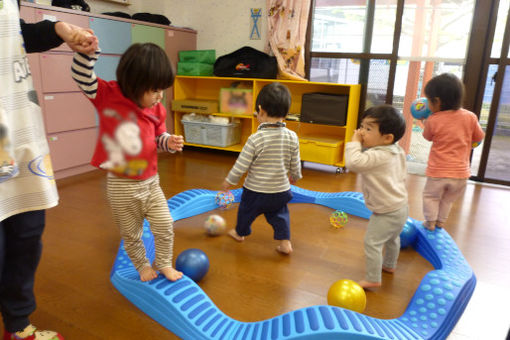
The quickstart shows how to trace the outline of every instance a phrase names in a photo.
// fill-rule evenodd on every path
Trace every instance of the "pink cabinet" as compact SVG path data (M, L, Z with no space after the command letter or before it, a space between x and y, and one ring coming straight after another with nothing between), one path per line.
M82 27L89 28L89 21L88 16L62 12L35 8L35 21L47 20L54 21L61 21L69 23L77 26ZM71 52L71 50L66 44L62 44L51 51L66 51Z
M45 94L43 99L45 111L44 112L46 129L47 133L53 133L71 130L75 130L97 126L95 110L91 102L87 99L83 93L79 92L70 92L68 93L59 93Z
M40 53L40 61L42 84L42 89L44 93L51 92L80 91L80 90L71 76L71 67L73 54L69 53L67 54L59 53L61 54L51 53Z
M89 163L92 157L97 138L97 128L90 128L79 130L48 134L48 142L50 149L50 154L52 161L54 170L58 179L58 171L84 165Z
M97 140L97 119L94 107L77 86L71 76L71 68L73 53L65 43L55 49L41 53L28 55L33 81L43 113L48 143L56 179L78 174L95 169L89 165ZM196 49L197 32L191 30L167 27L152 24L142 25L126 19L35 4L23 2L20 8L20 16L29 24L43 20L62 21L82 27L92 28L99 38L103 52L94 69L97 75L106 80L115 79L115 71L121 54L135 41L152 41L154 37L150 32L163 31L165 49L175 67L179 51ZM167 129L172 132L173 128L170 108L168 107ZM171 98L173 92L168 90L166 98ZM133 38L133 26L138 33ZM163 45L163 33L158 41ZM149 32L149 36L143 35L144 32ZM167 99L166 104L171 102Z
M19 12L20 10L20 17L27 23L32 23L36 22L35 13L35 9L33 8L22 6L21 6Z
M182 50L196 50L197 40L197 32L176 30L167 30L165 33L165 50L174 67L175 73L177 69L178 52ZM173 99L173 88L171 87L166 92L166 102L167 116L166 123L167 129L170 133L174 133L173 117L173 113L171 109L171 102Z
M171 61L176 70L178 59L178 52L184 50L196 50L197 40L197 35L195 32L175 30L167 30L165 36L165 50Z

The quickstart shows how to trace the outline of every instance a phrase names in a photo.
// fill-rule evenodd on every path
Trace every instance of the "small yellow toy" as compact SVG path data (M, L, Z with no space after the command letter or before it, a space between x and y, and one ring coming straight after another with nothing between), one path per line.
M337 228L341 228L345 226L345 225L348 221L348 217L346 213L342 211L338 210L337 210L333 212L330 217L330 222L333 227Z

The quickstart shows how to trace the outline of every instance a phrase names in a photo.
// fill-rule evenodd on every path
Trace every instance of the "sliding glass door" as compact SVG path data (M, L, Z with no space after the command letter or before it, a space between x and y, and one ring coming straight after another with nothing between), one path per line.
M500 0L497 14L497 20L488 68L480 114L480 121L486 132L485 142L474 150L472 160L472 172L476 180L493 183L510 185L510 53L509 49L510 35L510 0Z

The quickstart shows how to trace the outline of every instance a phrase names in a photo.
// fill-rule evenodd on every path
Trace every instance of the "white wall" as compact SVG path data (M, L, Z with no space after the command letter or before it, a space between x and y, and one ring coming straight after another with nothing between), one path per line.
M118 11L127 13L132 15L132 14L140 12L145 12L161 14L165 14L165 1L157 0L127 0L131 4L128 6L122 5L118 5L112 2L103 1L99 0L85 0L90 7L92 13L114 12Z
M163 14L171 21L173 26L190 27L198 32L197 49L215 49L217 57L234 51L244 46L250 46L265 52L267 29L266 0L224 0L220 1L202 0L130 0L131 6L125 6L98 0L85 0L90 6L93 13L120 11L132 14L139 12L145 12ZM252 22L250 8L262 8L262 16L259 20L259 31L261 35L261 40L250 40Z
M197 49L215 49L218 57L238 49L243 46L250 46L262 51L264 51L265 47L267 28L266 0L224 0L220 1L200 0L167 0L166 11L173 25L190 27L198 31ZM250 35L252 22L250 8L262 8L262 17L258 19L259 25L259 31L261 34L261 40L250 40Z

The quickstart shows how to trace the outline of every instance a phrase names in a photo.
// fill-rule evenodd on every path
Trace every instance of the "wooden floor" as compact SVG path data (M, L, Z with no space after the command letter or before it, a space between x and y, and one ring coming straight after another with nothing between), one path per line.
M186 248L199 248L207 252L211 265L210 270L200 285L218 307L228 315L241 321L256 321L311 305L326 304L326 294L331 284L340 279L361 279L364 273L363 238L367 220L350 216L348 224L341 230L329 226L330 209L310 204L291 204L290 209L294 252L290 257L276 253L271 229L262 216L255 221L252 235L241 245L227 236L207 237L202 226L209 213L175 222L174 258ZM112 222L104 191L105 177L104 172L95 171L57 181L61 201L58 207L48 210L43 253L36 280L37 309L31 321L39 327L58 330L68 339L177 339L174 335L140 311L120 294L109 281L109 275L119 244L119 234ZM478 280L475 292L463 316L448 339L504 339L510 324L508 309L510 302L510 263L510 188L469 183L464 197L456 203L449 219L447 229L474 270ZM194 188L217 190L238 154L189 148L180 155L160 155L159 170L162 188L168 198L182 191ZM401 251L396 274L383 274L383 287L375 292L368 292L366 314L379 318L397 318L403 313L423 276L432 269L431 265L412 249ZM304 177L297 185L306 189L328 192L360 191L360 182L354 173L341 174L304 168ZM424 178L409 174L410 216L422 220L421 200ZM232 228L235 224L237 205L228 211L218 211Z

